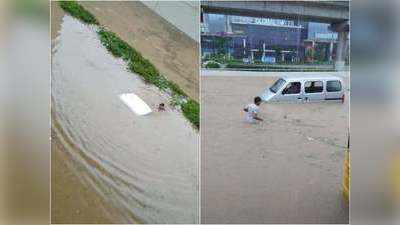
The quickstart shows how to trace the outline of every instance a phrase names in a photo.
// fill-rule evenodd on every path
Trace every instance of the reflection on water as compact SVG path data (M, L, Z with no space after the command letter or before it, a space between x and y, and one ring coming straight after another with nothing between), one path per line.
M87 169L76 172L107 200L114 207L120 210L122 219L127 222L166 223L197 223L198 192L197 179L197 156L198 134L176 109L169 108L163 113L156 112L144 117L135 115L118 98L118 94L134 92L154 109L160 102L169 103L169 97L155 87L147 85L137 76L127 71L125 62L111 56L100 42L96 33L96 28L85 25L69 16L65 16L53 51L52 72L52 94L54 117L59 130L75 147L65 147L73 157Z

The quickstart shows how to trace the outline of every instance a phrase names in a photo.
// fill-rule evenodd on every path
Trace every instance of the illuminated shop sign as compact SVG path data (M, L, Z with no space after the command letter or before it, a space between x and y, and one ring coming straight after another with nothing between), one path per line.
M337 33L315 33L315 38L320 39L337 39Z
M231 16L231 23L238 24L247 24L256 25L273 26L280 27L299 28L304 28L300 25L297 25L291 20L278 19L266 18L243 17L241 16Z

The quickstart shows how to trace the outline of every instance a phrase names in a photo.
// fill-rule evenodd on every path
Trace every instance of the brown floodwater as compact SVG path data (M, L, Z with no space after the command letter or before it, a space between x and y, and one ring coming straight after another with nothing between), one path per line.
M347 144L349 109L347 99L344 104L339 102L291 103L265 103L260 106L260 116L265 121L255 124L244 123L243 108L247 105L268 86L273 84L279 73L261 73L257 74L236 71L222 72L217 76L209 74L202 77L202 123L201 192L201 218L204 223L274 223L304 224L313 223L320 224L349 223L349 208L342 196L341 187L343 170L344 150ZM284 73L289 75L294 73Z
M126 70L126 63L110 55L100 42L96 32L97 27L85 25L66 14L62 20L60 31L55 39L52 51L52 94L53 128L62 141L63 149L73 163L69 164L77 177L101 198L101 204L113 209L107 217L113 222L133 223L137 222L152 223L196 223L198 219L198 186L197 175L198 133L184 117L180 111L169 106L170 96L159 91L156 87L144 83L140 77ZM153 109L161 102L167 103L167 110L161 113L155 112L147 116L136 116L117 96L124 93L134 93L144 100Z

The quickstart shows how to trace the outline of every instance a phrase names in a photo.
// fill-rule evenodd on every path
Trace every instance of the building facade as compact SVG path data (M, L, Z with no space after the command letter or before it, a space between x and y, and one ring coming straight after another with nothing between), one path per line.
M216 14L203 14L201 26L201 35L202 57L205 58L212 55L220 54L232 59L243 60L244 62L261 63L286 63L309 62L319 62L328 63L333 62L335 58L334 51L336 47L338 37L337 33L330 30L328 24L280 19L235 16Z

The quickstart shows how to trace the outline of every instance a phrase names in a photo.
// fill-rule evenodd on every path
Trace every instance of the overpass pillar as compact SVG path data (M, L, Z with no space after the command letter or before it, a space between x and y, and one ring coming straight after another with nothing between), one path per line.
M346 57L348 54L348 48L349 42L348 44L349 25L349 21L343 21L345 22L331 24L330 29L333 31L338 32L338 41L336 51L335 69L338 70L343 70L345 66L345 61Z
M332 62L333 58L332 59L333 51L333 44L334 44L332 40L329 45L329 59L328 57L329 62Z
M335 68L337 70L343 70L345 66L345 59L347 55L348 43L348 38L347 40L348 32L344 31L342 31L338 33L338 43L336 51L336 55Z
M226 33L231 34L232 34L231 18L229 15L225 15L225 29Z

